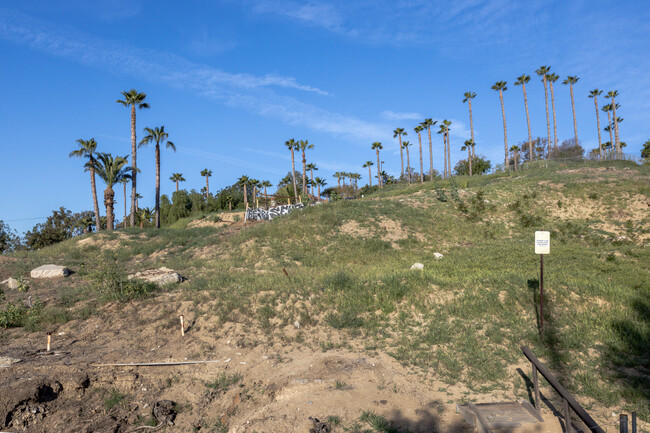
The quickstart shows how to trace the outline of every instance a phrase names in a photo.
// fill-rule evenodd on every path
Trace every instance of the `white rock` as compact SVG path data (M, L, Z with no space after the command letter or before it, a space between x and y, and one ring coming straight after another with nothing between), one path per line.
M415 263L409 268L412 270L422 270L424 269L424 265L421 263Z
M297 319L294 323L294 326L298 329L300 329L300 323Z
M66 277L69 275L69 270L65 266L61 266L52 264L46 264L48 265L43 265L35 269L30 272L30 276L33 278L43 278Z
M6 285L9 289L18 289L20 285L18 281L15 279L11 277L1 282L0 284Z
M163 285L173 283L177 283L181 282L186 279L173 270L165 267L162 267L157 269L152 269L136 273L128 276L128 279L136 278L150 282L159 285Z
M443 254L436 252L433 254L436 259L440 259L444 257Z
M9 366L16 363L21 362L21 360L19 359L9 357L1 356L0 357L0 365L5 366Z

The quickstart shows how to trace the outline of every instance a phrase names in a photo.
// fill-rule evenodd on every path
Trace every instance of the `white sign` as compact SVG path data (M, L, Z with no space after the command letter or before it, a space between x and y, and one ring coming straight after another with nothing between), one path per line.
M535 231L535 254L550 254L550 232L546 231Z

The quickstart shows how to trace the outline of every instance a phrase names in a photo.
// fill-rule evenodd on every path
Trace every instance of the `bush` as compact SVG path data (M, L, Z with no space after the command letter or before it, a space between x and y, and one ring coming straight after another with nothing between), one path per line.
M472 175L480 175L485 174L489 172L491 168L491 162L484 157L480 156L472 158ZM464 159L459 161L454 168L455 173L458 175L469 175L469 168L468 159Z
M103 296L106 300L118 301L122 302L145 296L157 288L155 284L137 279L126 279L116 261L105 261L97 266L97 270L88 275L92 282L92 288Z

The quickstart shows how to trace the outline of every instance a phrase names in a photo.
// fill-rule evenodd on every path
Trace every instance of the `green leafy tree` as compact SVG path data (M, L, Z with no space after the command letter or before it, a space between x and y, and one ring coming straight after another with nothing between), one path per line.
M87 140L79 139L76 141L79 145L78 149L70 152L69 157L87 158L91 164L87 166L85 164L86 170L90 172L91 187L95 216L95 225L99 231L101 227L99 208L96 189L96 185L94 168L92 163L94 160L94 153L96 152L97 144L94 138Z
M529 152L532 156L533 152L532 145L532 139L530 121L529 111L528 107L527 98L526 85L530 80L530 76L525 74L520 75L522 76L517 77L517 81L515 81L514 85L521 85L522 87L525 105L525 109L527 122L528 134L528 142Z
M105 153L98 153L93 165L98 176L105 182L106 186L104 193L104 203L106 208L107 228L109 231L114 229L114 191L112 187L117 183L119 183L123 178L132 179L132 173L137 169L127 166L127 156L123 157L118 156L114 158L111 154Z
M115 101L126 107L130 106L131 118L131 132L132 154L132 168L133 168L131 185L132 183L131 210L130 225L134 227L135 223L137 184L137 158L136 135L136 107L139 109L146 109L150 108L148 103L144 102L146 95L145 93L141 93L134 89L127 91L122 91L123 99Z
M650 140L647 140L643 145L643 147L641 151L641 157L644 159L645 163L650 163Z
M160 229L160 168L161 164L160 159L160 144L162 143L166 144L166 149L172 149L175 153L176 149L174 143L168 140L168 134L165 130L164 126L152 128L144 128L144 133L146 134L139 144L139 147L147 146L150 142L155 142L155 168L156 172L155 195L155 227Z
M13 230L2 220L0 220L0 254L2 254L16 250L20 244L20 239L14 230Z
M551 147L550 119L549 113L548 94L547 74L549 73L551 66L541 66L535 71L538 76L542 77L542 81L544 85L545 99L546 114L547 126L547 137L548 153L550 153Z
M501 104L502 114L503 119L504 137L504 150L505 152L504 163L507 168L508 164L508 143L507 136L506 117L505 113L503 96L503 92L507 90L507 82L503 81L500 81L495 83L492 87L492 89L498 92Z
M491 162L483 157L477 156L472 158L472 162L473 172L474 175L481 175L486 174L490 171L491 167ZM469 165L468 160L464 159L459 161L454 168L455 173L458 175L469 175Z
M180 191L179 190L179 182L185 182L186 180L181 173L173 173L170 177L169 179L176 184L176 192Z
M403 177L404 175L404 163L403 154L402 147L403 149L402 142L402 136L406 136L407 132L402 128L397 128L393 131L394 134L393 138L398 138L399 142L400 151L401 165L401 173Z

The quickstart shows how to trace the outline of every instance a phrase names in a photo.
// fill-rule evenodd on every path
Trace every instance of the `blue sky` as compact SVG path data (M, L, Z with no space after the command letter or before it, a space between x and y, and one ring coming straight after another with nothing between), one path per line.
M332 185L334 171L355 171L368 178L361 164L376 157L369 147L373 141L383 142L385 167L391 174L399 173L399 150L391 131L397 127L407 128L411 142L418 141L412 129L426 117L452 120L452 163L465 156L459 149L469 136L468 109L462 101L465 90L478 93L473 103L477 151L497 163L503 158L503 129L498 94L489 88L498 80L509 82L504 95L510 145L527 139L522 90L513 83L522 72L531 75L528 98L534 136L546 136L543 86L533 70L547 64L560 76L579 75L575 90L579 139L587 150L597 146L594 104L586 95L594 88L620 91L621 140L627 142L626 152L638 156L643 142L650 139L650 9L645 1L532 1L512 0L386 1L382 0L347 2L319 1L234 0L189 2L108 0L0 1L0 78L4 95L0 110L0 218L21 233L62 205L73 211L92 209L89 180L80 160L67 158L77 139L96 138L100 151L130 156L129 110L115 103L121 91L133 88L146 93L151 109L137 112L138 141L144 127L165 126L178 152L162 152L162 193L171 193L175 185L167 179L174 172L184 173L187 189L205 186L199 172L204 168L212 169L211 191L230 184L243 174L275 184L290 168L290 155L283 144L288 138L307 139L316 146L308 155ZM138 152L138 188L145 206L153 206L154 172L153 147ZM558 82L555 89L559 140L574 137L568 88ZM434 164L440 170L442 139L434 133ZM123 196L117 192L117 215L122 216ZM98 180L99 197L104 187Z

